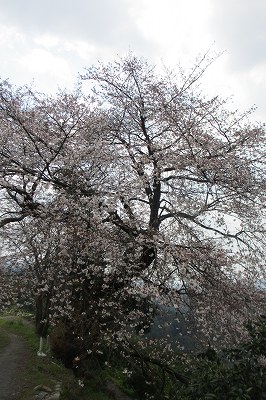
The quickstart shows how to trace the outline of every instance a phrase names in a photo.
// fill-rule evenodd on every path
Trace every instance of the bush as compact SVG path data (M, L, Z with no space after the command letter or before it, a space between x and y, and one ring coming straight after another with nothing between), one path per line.
M219 400L266 400L266 317L262 315L257 322L253 323L249 322L247 328L249 335L249 340L235 348L223 351L218 354L212 349L209 349L199 357L191 370L191 378L189 386L182 391L183 395L183 399L191 400L195 399L200 400L214 399Z

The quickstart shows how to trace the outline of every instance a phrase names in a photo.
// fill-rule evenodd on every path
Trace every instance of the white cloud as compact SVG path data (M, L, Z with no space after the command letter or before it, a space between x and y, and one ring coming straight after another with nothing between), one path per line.
M56 35L48 34L44 34L34 38L34 43L40 48L44 48L48 50L55 51L62 54L65 52L69 53L70 52L76 53L81 59L86 60L96 51L96 47L88 42L79 40L65 40Z
M259 87L263 86L266 87L266 73L265 75L266 67L266 60L265 60L262 62L257 64L252 68L250 70L248 74L250 78L255 85Z
M69 70L68 63L62 58L54 56L53 54L46 50L40 49L33 49L29 53L24 55L20 60L20 64L25 68L29 70L34 73L38 73L43 74L47 73L56 75L68 73Z
M77 53L78 57L82 60L88 61L94 54L97 50L95 46L84 41L72 40L74 41L64 41L62 45L66 51L71 52L73 52Z
M2 24L1 26L0 24L0 47L3 47L11 49L18 45L22 44L26 41L24 36L16 27Z
M28 76L37 77L34 79L34 83L37 87L40 90L49 92L55 90L59 87L69 86L70 83L73 83L74 76L68 63L64 58L56 56L47 50L38 48L36 48L31 50L20 58L18 60L21 69L21 73L25 72Z
M163 2L158 1L152 2L148 0L143 0L141 10L142 11L136 12L136 18L139 28L143 34L160 46L160 57L167 61L176 62L178 59L189 58L194 60L199 53L204 52L209 48L213 41L207 31L207 27L211 12L210 1L208 0L197 1L189 0L185 1L167 0Z
M44 35L39 35L34 38L34 41L37 45L42 46L46 48L50 48L57 47L60 45L60 40L58 36L50 34L42 34Z
M206 90L211 94L235 95L235 102L242 110L256 103L262 115L266 106L265 101L266 80L263 75L266 64L266 26L264 22L266 11L266 4L265 0L190 0L111 0L78 0L74 2L70 0L18 0L6 1L0 0L0 52L1 58L0 75L4 78L8 77L17 84L24 84L34 79L37 87L45 91L53 91L57 85L71 87L78 74L85 67L99 60L108 61L127 54L130 50L138 56L143 56L155 64L162 59L166 66L174 66L179 62L185 68L191 66L199 53L203 54L216 41L216 51L228 51L206 71L204 82Z

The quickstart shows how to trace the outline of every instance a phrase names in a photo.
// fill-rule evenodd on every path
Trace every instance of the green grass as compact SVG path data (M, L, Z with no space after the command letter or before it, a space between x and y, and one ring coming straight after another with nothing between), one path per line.
M37 357L38 343L38 338L35 333L33 323L20 317L12 317L8 316L0 318L0 349L8 344L9 339L5 332L6 330L21 336L25 339L30 351L30 355L25 370L21 372L21 381L23 381L23 391L17 400L27 400L34 395L33 388L39 385L45 385L54 389L55 383L59 380L62 384L62 393L60 399L65 400L108 400L111 398L100 388L104 386L99 379L98 383L96 380L87 381L84 387L79 386L71 370L66 369L62 364L49 355L45 357Z
M12 316L6 316L0 318L0 328L4 328L3 329L24 337L29 346L32 350L37 350L38 346L38 340L37 336L34 331L34 327L32 322L25 320L20 317Z

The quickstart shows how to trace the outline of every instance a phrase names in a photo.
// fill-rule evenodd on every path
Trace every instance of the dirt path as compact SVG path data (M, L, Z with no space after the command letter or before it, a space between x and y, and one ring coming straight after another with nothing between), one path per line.
M0 353L0 400L11 400L16 399L20 389L23 384L22 375L27 362L29 356L29 352L25 342L20 336L4 331L9 335L10 339L10 344L5 347Z

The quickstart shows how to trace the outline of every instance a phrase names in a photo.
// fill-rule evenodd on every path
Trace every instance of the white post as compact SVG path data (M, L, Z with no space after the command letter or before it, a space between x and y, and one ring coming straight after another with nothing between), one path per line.
M42 352L43 344L43 338L44 337L40 336L39 341L39 349L37 353L38 356L46 356L46 354Z

